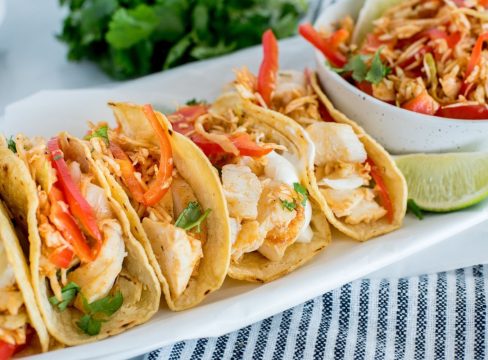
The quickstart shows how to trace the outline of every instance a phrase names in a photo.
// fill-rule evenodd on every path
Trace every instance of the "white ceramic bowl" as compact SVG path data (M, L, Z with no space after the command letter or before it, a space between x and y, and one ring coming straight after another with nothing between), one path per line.
M327 95L338 109L358 123L390 152L396 154L419 152L439 152L474 151L482 149L488 146L488 120L457 120L425 115L405 110L378 100L361 91L326 66L324 56L317 50L315 55L318 74L323 87ZM330 28L347 15L356 19L365 0L340 0L325 9L314 25L318 28Z

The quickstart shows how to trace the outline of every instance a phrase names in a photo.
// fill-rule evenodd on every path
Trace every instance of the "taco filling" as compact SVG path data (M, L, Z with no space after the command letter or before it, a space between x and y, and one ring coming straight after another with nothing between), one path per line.
M370 160L363 144L350 125L336 122L321 102L311 84L309 72L287 71L278 71L277 61L270 67L269 59L277 59L278 46L269 46L276 40L269 30L263 37L264 58L257 78L246 67L236 72L235 88L242 97L260 106L271 109L291 118L305 128L315 146L315 177L321 193L336 217L348 224L354 225L362 223L367 224L373 223L386 216L391 223L393 215L390 197L375 164ZM272 89L268 94L265 89Z
M37 185L37 194L39 201L37 216L38 228L41 240L41 251L39 263L39 275L48 279L51 296L48 300L56 311L64 312L68 307L77 308L82 314L77 324L81 332L90 335L98 335L102 322L117 311L123 303L123 296L114 284L119 276L124 276L122 267L126 253L121 225L115 215L104 190L89 171L88 164L78 162L65 154L61 148L67 139L55 137L49 140L47 144L41 139L28 140L18 135L16 149L19 157L24 161Z
M0 240L0 353L7 359L29 342L29 332L32 331L28 323L28 316L24 302L23 295L17 285L14 270L7 257L3 242Z
M198 275L200 262L203 256L203 248L207 240L206 218L212 209L202 209L192 188L179 173L173 162L172 146L168 132L163 126L150 106L144 106L144 113L157 137L157 143L144 139L129 136L119 127L114 130L110 129L103 123L92 127L89 138L95 157L101 159L110 172L124 189L146 232L153 252L163 275L167 281L173 298L177 299L186 289L191 279ZM124 110L129 105L121 104L111 104L115 112ZM107 136L99 136L100 131Z
M232 260L238 263L244 254L257 252L271 261L281 261L288 247L296 242L311 242L313 235L310 225L312 211L305 187L300 184L300 178L296 167L286 156L287 149L283 146L269 141L267 134L247 121L237 109L229 109L223 113L201 104L183 107L169 117L174 129L190 138L201 148L219 172L229 212L232 236Z

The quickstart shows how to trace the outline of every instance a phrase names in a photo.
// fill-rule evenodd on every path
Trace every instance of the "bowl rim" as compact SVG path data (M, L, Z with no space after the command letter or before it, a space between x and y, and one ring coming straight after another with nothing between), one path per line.
M317 66L323 68L336 82L340 83L356 96L364 96L366 100L371 102L377 106L389 109L394 112L399 112L404 115L406 112L415 114L424 120L430 120L436 122L440 122L454 124L479 124L488 122L488 119L466 119L448 118L414 112L382 101L358 89L358 88L347 81L341 76L330 69L326 64L326 58L320 51L314 48L314 52ZM327 10L336 7L343 6L348 1L342 0L344 1L338 1L330 5L323 8L321 13L316 20L313 25L315 27L326 25L331 25L331 23L323 20L327 14ZM348 0L352 2L357 0ZM337 21L341 19L333 19Z

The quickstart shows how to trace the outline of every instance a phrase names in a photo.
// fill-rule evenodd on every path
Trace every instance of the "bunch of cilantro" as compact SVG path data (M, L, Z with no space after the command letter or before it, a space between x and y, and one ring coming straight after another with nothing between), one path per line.
M231 52L238 49L259 43L263 32L268 28L272 28L278 38L290 36L295 32L300 17L306 12L307 0L107 0L60 0L60 5L68 7L69 12L64 21L62 31L57 37L68 45L68 59L75 61L86 59L96 62L103 70L115 79L127 79L170 68L187 62L209 58Z

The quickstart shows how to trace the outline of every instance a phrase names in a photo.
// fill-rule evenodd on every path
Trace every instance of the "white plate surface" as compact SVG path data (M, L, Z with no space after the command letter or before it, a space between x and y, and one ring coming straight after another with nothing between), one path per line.
M334 234L333 244L298 271L267 285L257 285L227 280L222 289L212 294L197 308L178 313L163 309L149 322L125 333L100 342L61 350L33 357L37 359L90 359L95 358L116 359L134 356L180 340L220 335L248 325L282 311L400 260L429 247L479 223L488 218L488 202L463 211L442 215L429 215L422 222L408 215L404 227L395 232L365 243L358 243ZM0 129L7 135L21 131L29 135L42 135L49 136L60 130L67 130L77 135L83 135L86 130L86 121L112 120L111 114L105 103L109 100L130 100L136 102L151 102L162 109L171 107L193 97L211 99L219 92L224 81L232 79L231 69L241 64L248 64L254 71L260 59L259 52L255 48L228 57L188 66L162 74L153 75L124 85L117 90L102 90L45 91L7 107L5 119L0 125ZM302 43L292 39L284 51L300 51ZM295 56L295 63L284 63L283 67L303 68Z

